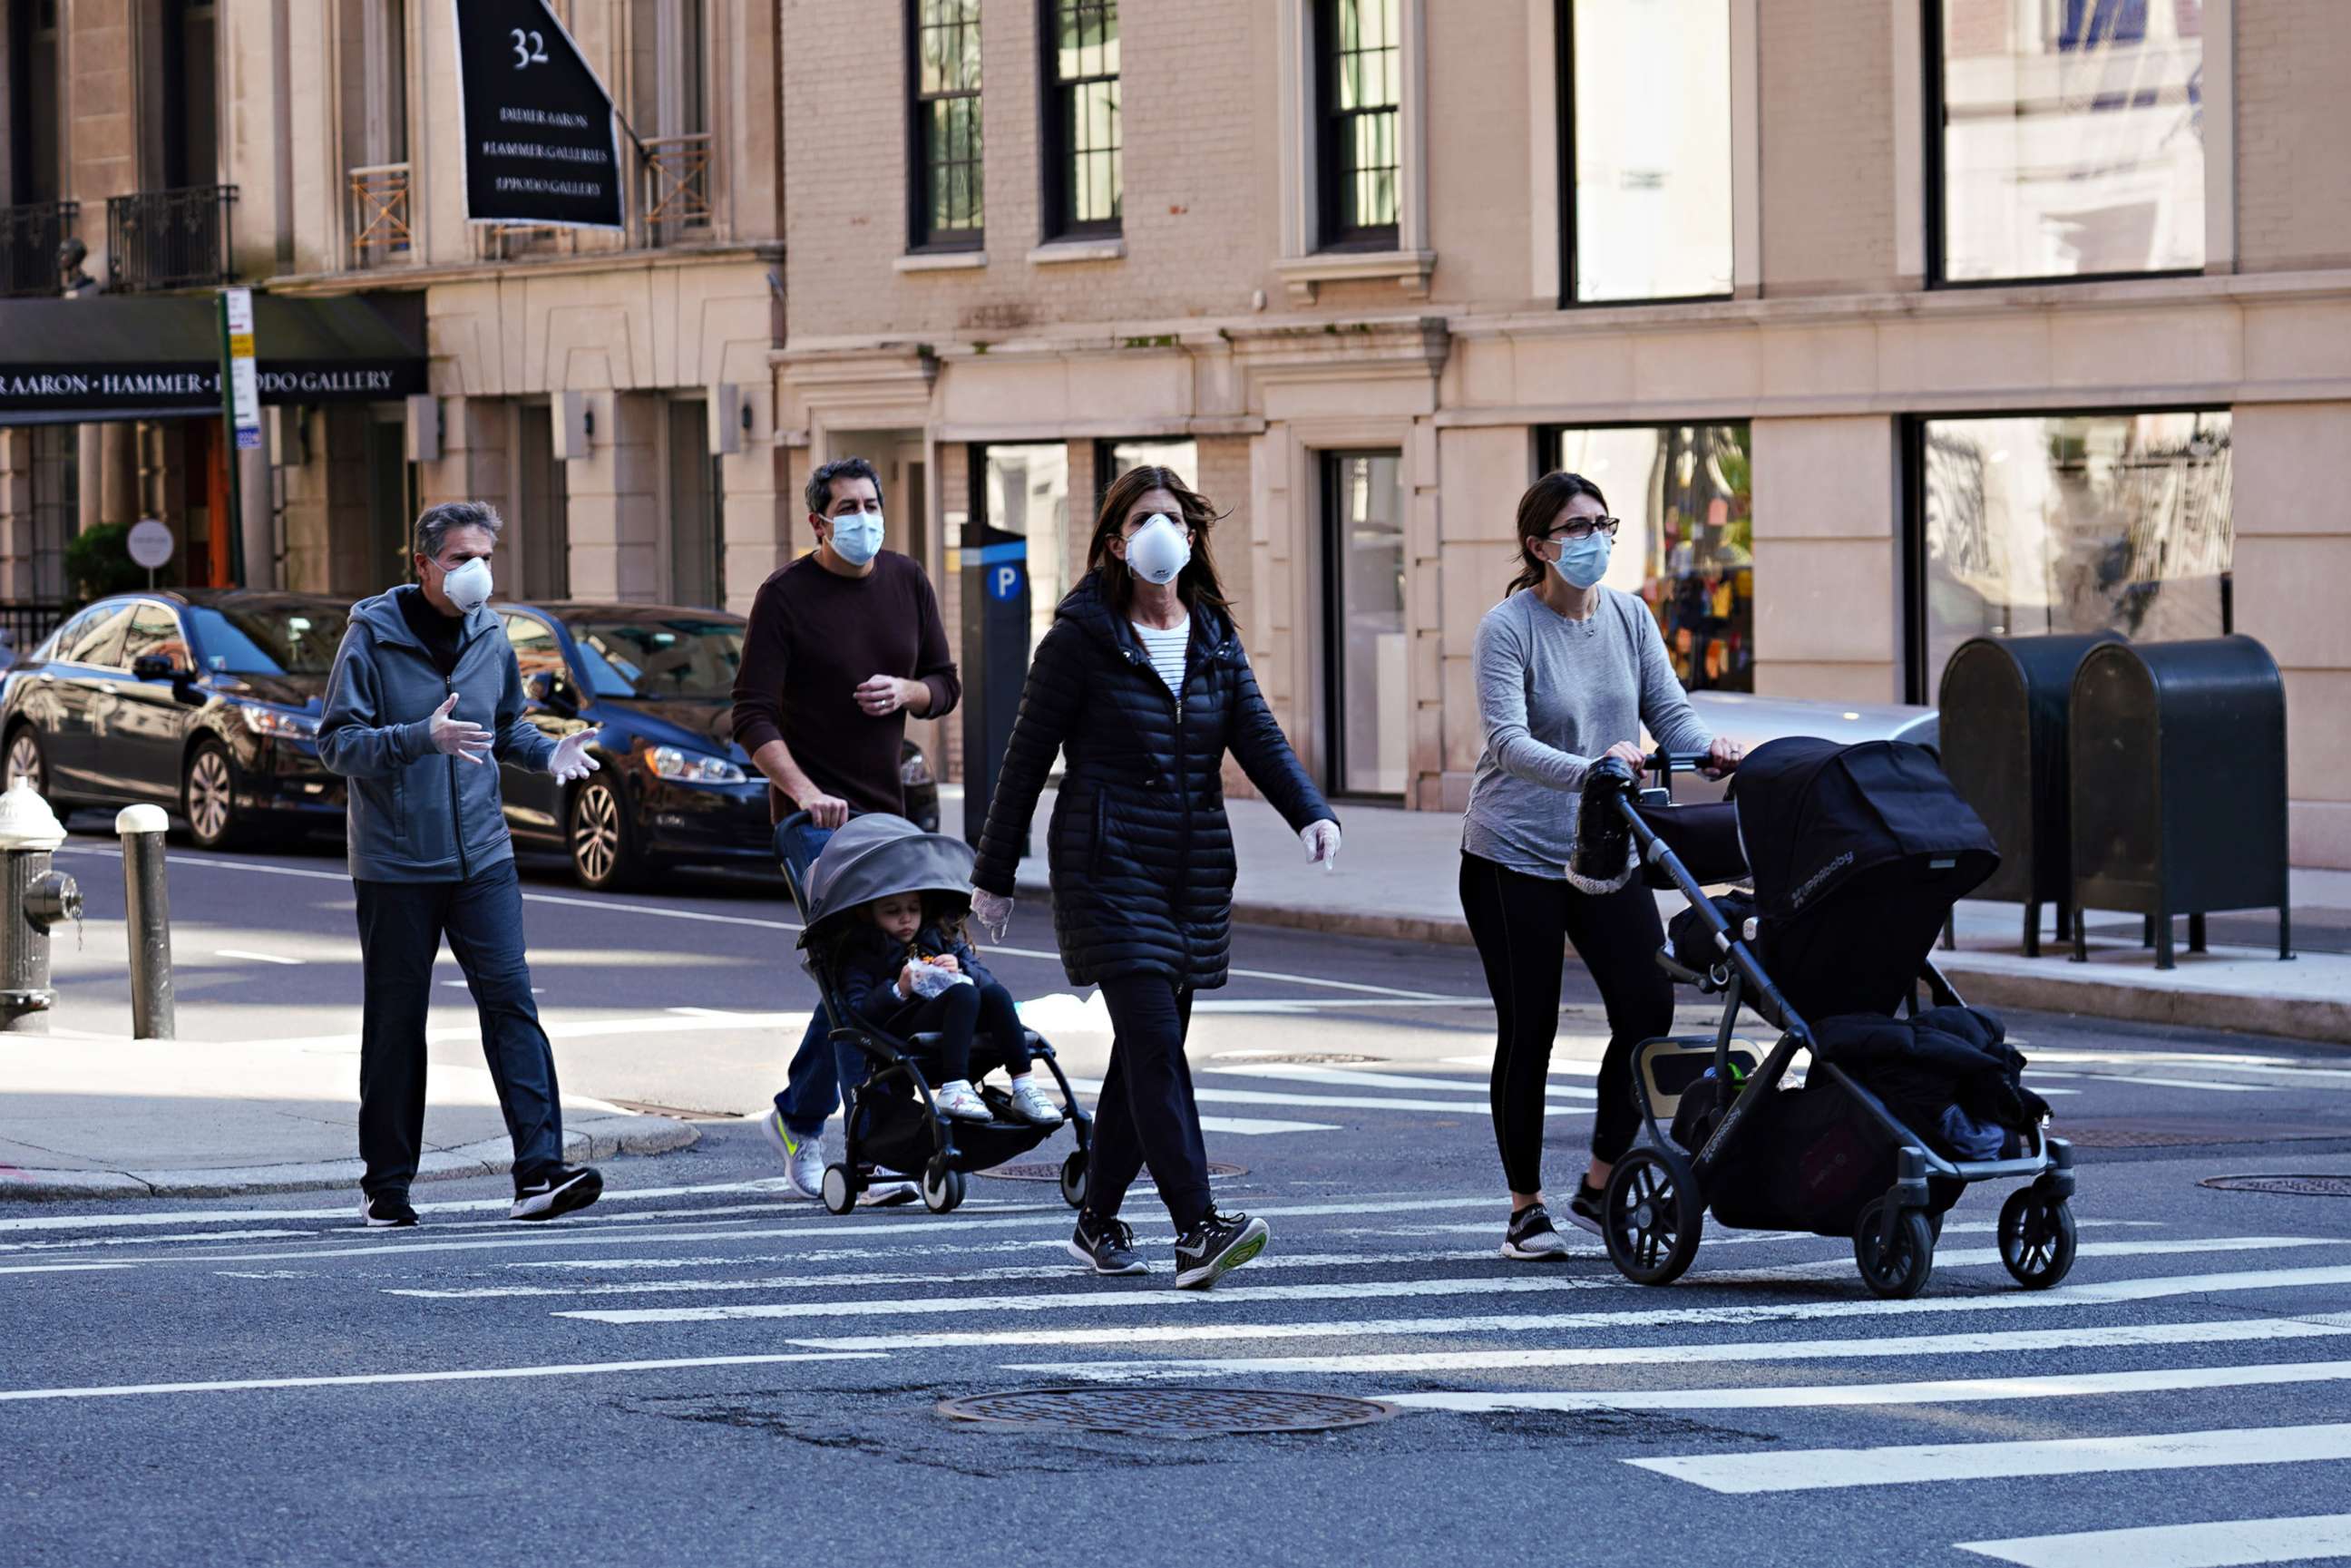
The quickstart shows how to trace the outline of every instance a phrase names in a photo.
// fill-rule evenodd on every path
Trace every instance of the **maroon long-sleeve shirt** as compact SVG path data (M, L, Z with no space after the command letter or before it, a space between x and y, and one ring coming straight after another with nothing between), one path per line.
M761 586L753 605L734 695L734 738L749 753L779 737L812 783L862 812L904 813L900 768L905 714L868 716L857 704L855 687L878 674L921 680L932 694L927 717L943 717L960 701L960 681L935 594L920 565L904 554L883 550L866 577L850 579L828 570L812 552L777 571ZM778 821L798 806L771 786L770 809Z

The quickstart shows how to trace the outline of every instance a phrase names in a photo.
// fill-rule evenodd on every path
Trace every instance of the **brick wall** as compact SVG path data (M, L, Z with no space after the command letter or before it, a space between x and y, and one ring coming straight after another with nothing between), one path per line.
M1761 76L1762 269L1766 294L1799 294L1891 287L1896 276L1891 16L1887 0L1771 0L1761 8L1759 43Z
M2236 8L2238 242L2241 271L2263 271L2344 266L2351 257L2351 105L2344 89L2346 67L2351 67L2351 6L2339 0L2240 0Z

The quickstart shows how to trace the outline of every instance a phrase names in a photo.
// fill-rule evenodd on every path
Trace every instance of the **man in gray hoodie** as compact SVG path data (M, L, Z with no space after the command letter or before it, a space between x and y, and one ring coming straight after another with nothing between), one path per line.
M365 975L359 1130L364 1165L362 1218L371 1227L415 1225L407 1190L417 1172L425 1103L426 1020L434 963L445 935L478 1008L484 1049L513 1145L514 1218L540 1221L588 1206L601 1194L599 1172L563 1165L559 1103L551 1049L537 1016L522 934L521 897L495 762L509 759L571 781L598 769L587 727L553 742L524 717L524 686L499 616L486 608L492 586L489 560L504 522L490 506L467 502L433 506L416 519L413 545L417 580L356 604L332 669L318 739L324 765L349 781L348 863L355 886Z

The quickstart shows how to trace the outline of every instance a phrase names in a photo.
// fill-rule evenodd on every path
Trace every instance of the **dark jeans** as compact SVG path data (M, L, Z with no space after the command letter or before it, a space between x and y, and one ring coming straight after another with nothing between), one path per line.
M991 981L984 985L957 985L935 998L912 999L893 1013L884 1028L903 1041L918 1033L936 1032L941 1036L935 1058L923 1052L926 1071L934 1060L940 1070L933 1083L971 1079L975 1065L982 1074L999 1062L1017 1077L1030 1067L1025 1032L1011 996L1001 985Z
M1670 1032L1674 1013L1672 985L1655 961L1664 941L1654 896L1638 880L1613 894L1588 895L1565 882L1528 875L1465 852L1459 876L1460 898L1498 1011L1498 1045L1489 1086L1491 1111L1506 1177L1513 1193L1541 1191L1541 1140L1548 1071L1558 1026L1564 946L1570 941L1601 991L1611 1032L1599 1071L1591 1153L1612 1165L1630 1148L1640 1124L1631 1081L1630 1053L1641 1040Z
M562 1139L555 1065L531 996L517 873L510 860L462 882L404 883L355 880L363 965L364 1009L360 1069L360 1143L368 1194L406 1190L417 1172L424 1116L427 1061L426 1023L434 960L444 935L464 973L479 1014L483 1047L514 1149L513 1175L518 1187L561 1161Z
M1086 1207L1097 1218L1116 1217L1127 1188L1146 1164L1179 1234L1188 1231L1205 1218L1211 1207L1204 1139L1185 1051L1193 993L1164 977L1134 975L1104 979L1100 986L1114 1030L1108 1069L1097 1099Z
M787 1085L773 1100L786 1127L797 1140L818 1135L841 1101L845 1089L863 1081L867 1069L863 1056L853 1045L833 1045L829 1013L820 999L789 1065ZM777 847L802 876L830 840L832 831L802 822L788 833L779 826Z

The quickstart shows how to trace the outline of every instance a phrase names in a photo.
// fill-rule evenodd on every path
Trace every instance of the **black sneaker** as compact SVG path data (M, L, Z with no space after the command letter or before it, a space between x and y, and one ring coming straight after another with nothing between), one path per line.
M1591 1186L1586 1178L1579 1177L1578 1191L1569 1203L1568 1215L1572 1222L1595 1236L1604 1237L1604 1189Z
M1073 1258L1091 1266L1095 1274L1119 1276L1148 1274L1147 1263L1135 1252L1132 1228L1115 1218L1101 1219L1081 1212L1067 1249Z
M405 1228L417 1226L419 1222L417 1213L411 1205L405 1192L396 1190L363 1197L361 1212L364 1225L369 1228Z
M529 1184L517 1184L510 1217L517 1220L544 1221L584 1207L595 1202L603 1191L601 1175L592 1167L573 1167L558 1165Z
M1264 1221L1240 1214L1222 1216L1212 1209L1200 1224L1176 1242L1177 1288L1206 1290L1215 1285L1226 1273L1257 1257L1268 1244L1269 1229Z
M1537 1203L1520 1210L1511 1217L1500 1251L1504 1258L1520 1260L1562 1260L1569 1255L1564 1239L1558 1233L1542 1204Z

